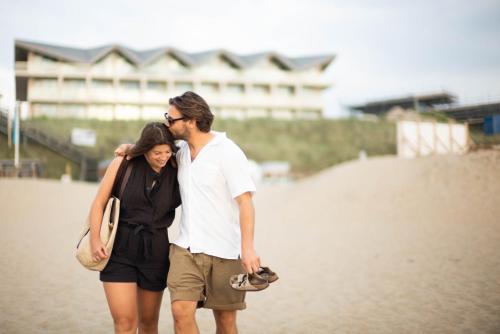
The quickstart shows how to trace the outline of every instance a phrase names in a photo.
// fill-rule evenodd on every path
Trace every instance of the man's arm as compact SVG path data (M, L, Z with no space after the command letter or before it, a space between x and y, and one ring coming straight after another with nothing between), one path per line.
M239 212L241 236L241 259L244 270L249 273L253 273L258 271L260 266L260 258L256 253L254 247L254 236L255 214L251 192L245 192L235 198L239 207Z

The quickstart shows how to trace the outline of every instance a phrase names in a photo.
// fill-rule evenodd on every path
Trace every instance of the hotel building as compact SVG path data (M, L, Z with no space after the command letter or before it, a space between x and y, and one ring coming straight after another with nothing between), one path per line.
M269 52L247 55L237 55L224 49L195 53L189 53L169 47L138 51L119 45L109 45L88 49L83 49L15 40L16 99L28 102L30 117L46 116L52 117L94 118L103 120L122 119L155 119L167 111L169 98L191 89L206 99L216 116L237 118L268 117L284 119L303 118L313 119L322 117L324 110L323 92L332 85L324 77L325 70L332 62L335 56L331 55L291 58L274 52Z

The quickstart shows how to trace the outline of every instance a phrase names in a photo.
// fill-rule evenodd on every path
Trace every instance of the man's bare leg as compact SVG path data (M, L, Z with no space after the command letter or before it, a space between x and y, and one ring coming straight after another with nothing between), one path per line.
M174 301L171 305L172 313L174 321L174 329L176 334L199 334L199 330L196 323L195 314L196 310L197 302L193 301Z
M238 334L236 323L236 310L231 311L213 310L214 317L216 322L217 329L216 330L216 334Z

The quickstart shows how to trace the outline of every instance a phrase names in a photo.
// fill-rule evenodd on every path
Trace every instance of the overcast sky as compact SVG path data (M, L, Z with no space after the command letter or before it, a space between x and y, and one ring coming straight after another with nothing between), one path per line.
M155 1L103 0L69 1L0 0L1 25L0 36L0 94L4 95L3 104L10 103L14 95L14 38L86 48L111 43L118 43L137 49L171 46L190 52L222 48L241 54L273 50L288 56L302 56L320 54L335 54L336 58L325 74L335 85L326 95L328 114L338 115L344 106L379 99L445 90L457 94L461 102L500 100L500 1L496 0L407 0L359 1L338 0L278 1L269 0Z

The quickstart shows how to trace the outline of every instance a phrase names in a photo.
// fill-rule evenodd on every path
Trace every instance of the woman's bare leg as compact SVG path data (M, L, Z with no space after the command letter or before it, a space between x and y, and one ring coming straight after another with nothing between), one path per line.
M158 334L158 324L163 291L158 292L154 291L145 290L138 287L138 304L139 326L139 334Z
M114 323L115 334L136 333L138 322L137 285L135 282L131 283L113 282L104 282L103 285L108 303Z

